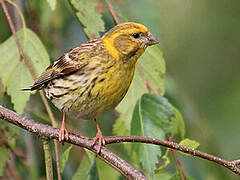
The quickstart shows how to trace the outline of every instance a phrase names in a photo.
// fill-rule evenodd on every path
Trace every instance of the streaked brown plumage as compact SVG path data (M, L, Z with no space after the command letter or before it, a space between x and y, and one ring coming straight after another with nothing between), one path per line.
M158 42L151 34L145 26L135 23L124 23L116 26L110 30L102 37L83 44L70 50L62 56L45 70L32 86L23 90L37 90L44 88L47 96L59 110L63 111L63 122L59 134L59 140L64 141L64 138L68 138L68 133L65 126L65 114L67 113L76 117L87 119L95 119L100 115L116 107L125 95L130 85L134 75L135 65L137 60L149 45L157 44ZM97 123L98 132L94 140L99 142L100 146L104 141L102 134Z

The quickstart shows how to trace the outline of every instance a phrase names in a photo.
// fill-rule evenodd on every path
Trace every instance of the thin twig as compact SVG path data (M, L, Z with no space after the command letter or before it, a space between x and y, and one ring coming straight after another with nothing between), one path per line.
M132 179L147 180L147 179L141 172L137 171L134 167L106 148L104 147L101 148L101 152L97 155L98 145L93 145L93 139L88 137L80 136L70 133L69 134L69 139L64 141L68 143L69 143L86 148L93 152L101 159L105 162L112 166L115 169L125 176L128 179ZM36 122L16 113L0 105L0 119L3 119L13 124L17 125L17 126L35 134L39 136L51 139L58 139L59 133L59 129L54 127L42 124L38 122Z
M17 171L16 170L15 164L13 162L13 157L12 157L11 158L11 159L7 161L7 167L8 165L7 172L7 173L9 177L9 179L20 180L21 180L21 179ZM11 153L11 157L12 155Z
M186 180L183 169L179 160L177 154L176 150L172 149L171 150L176 163L177 168L180 174L182 180ZM169 135L168 139L171 143L172 141L172 137L170 136Z
M19 53L23 59L27 66L27 67L31 74L34 80L36 80L36 77L31 66L30 62L26 56L25 56L22 48L20 44L20 42L16 34L15 27L14 29L13 23L10 16L9 15L8 11L5 4L3 0L0 0L0 2L3 8L4 13L7 18L7 20L9 24L11 30L15 39L19 52ZM40 92L41 98L43 102L51 120L53 126L56 127L57 127L57 124L53 114L49 106L42 90L40 90ZM59 160L58 153L58 149L57 142L58 141L54 140L54 150L55 148L56 161ZM58 180L61 180L61 178L59 162L57 162L57 168Z
M61 180L61 176L60 163L58 162L60 162L59 158L58 145L58 141L55 139L53 140L54 142L55 155L56 161L56 166L57 170L58 180Z
M186 147L178 144L178 143L152 138L136 136L107 136L109 137L105 137L105 140L106 144L118 143L123 142L136 142L152 144L164 146L169 148L177 150L191 155L195 156L214 162L227 168L236 174L240 175L240 170L237 166L237 163L234 163L239 161L240 161L240 160L236 160L230 161L225 160L213 155Z
M157 91L153 88L149 82L145 77L144 73L140 64L138 63L137 62L137 67L139 71L139 73L142 78L145 82L145 84L148 89L151 93L157 93Z
M106 3L111 13L116 24L119 24L120 23L114 10L109 0L105 0Z
M180 145L174 142L167 141L158 139L145 137L135 136L109 136L105 138L106 144L110 144L124 142L136 142L159 145L167 147L173 149L195 156L214 162L227 168L236 174L240 175L240 170L237 166L240 160L227 161L216 156L212 155ZM59 129L46 125L36 122L14 112L0 105L0 118L1 118L26 130L30 132L34 133L39 136L47 137L51 139L58 139L58 133ZM132 177L141 177L144 179L146 179L142 174L133 168L133 167L104 147L102 147L99 157L111 164L114 168L120 171L125 172L123 173ZM66 142L80 146L86 148L95 153L97 153L98 145L92 146L93 142L92 138L77 135L70 133L69 138Z

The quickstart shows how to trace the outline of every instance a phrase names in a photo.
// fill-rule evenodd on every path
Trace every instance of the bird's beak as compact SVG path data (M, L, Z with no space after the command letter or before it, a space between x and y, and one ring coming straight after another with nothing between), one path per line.
M146 46L147 45L149 46L157 44L160 42L149 32L147 36L146 42Z

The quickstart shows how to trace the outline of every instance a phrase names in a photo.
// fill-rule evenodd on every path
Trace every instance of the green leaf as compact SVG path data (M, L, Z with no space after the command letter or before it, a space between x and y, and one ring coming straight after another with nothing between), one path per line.
M182 180L182 179L179 173L176 174L169 179L170 180ZM192 177L186 176L185 175L185 179L188 180L194 180Z
M167 100L167 99L157 94L144 94L141 98L137 103L134 110L131 126L131 135L151 137L154 138L165 139L166 134L171 132L171 119L173 115L173 108L171 104ZM140 143L142 144L137 144L133 143L132 146L132 156L135 162L138 162L146 171L149 175L153 176L155 167L158 162L158 157L156 156L161 156L161 151L159 146L152 145L146 144Z
M172 133L172 137L178 135L180 135L180 138L183 139L185 135L185 126L183 118L179 110L175 108L174 109L174 115L175 115L172 119L172 127L173 125Z
M30 93L21 91L21 88L26 87L27 87L32 84L32 78L30 73L28 69L25 64L25 62L21 61L18 65L16 69L9 80L7 87L7 92L11 97L11 99L14 105L14 109L19 113L23 113L24 108L30 96Z
M22 113L30 96L30 92L23 92L19 89L27 87L33 83L33 79L24 61L20 59L19 52L15 40L12 35L10 38L0 45L0 77L5 88L7 88L7 93L11 96L11 100L17 113ZM19 39L25 55L28 59L36 76L39 76L42 71L50 64L49 57L43 45L36 34L29 29L25 29L25 32L23 29L19 31L18 30L17 35Z
M96 164L95 155L91 152L85 149L86 153L82 159L80 164L77 169L77 170L74 175L72 179L73 180L77 180L81 179L88 180L95 180L99 179L98 177Z
M95 160L92 167L91 168L89 172L89 177L90 175L89 179L92 180L99 180L99 177L96 163L96 158Z
M10 152L6 149L0 146L1 161L0 162L0 177L3 176L6 169L6 162L9 158L10 160Z
M55 10L56 6L56 0L46 0L48 3L52 11Z
M120 177L120 173L117 172L117 171L107 164L102 160L98 158L96 159L96 163L99 179L101 180L105 180L107 176L107 179L111 179L115 180L116 178L116 180Z
M136 67L135 74L133 81L126 96L122 101L117 107L116 110L120 113L120 117L117 119L113 129L114 134L119 135L129 135L130 133L130 129L131 119L134 108L134 106L137 101L144 93L148 92L145 83L144 79L142 78L138 67ZM146 52L142 55L138 61L146 79L150 82L151 85L163 95L164 91L164 81L163 76L165 72L165 62L163 58L162 53L159 47L157 46L153 46L147 48Z
M89 1L83 0L70 0L71 3L76 10L76 15L80 22L83 26L84 30L88 37L89 37L92 39L98 37L99 37L99 32L104 32L105 30L104 26L104 22L102 19L102 15L96 11L97 3L96 1L92 0L87 0Z
M1 91L3 92L0 92L0 103L1 105L10 109L13 109L13 104L11 103L11 99L9 95L8 96L5 92Z
M194 140L191 140L187 138L183 140L178 144L192 149L195 149L199 147L200 143ZM182 153L187 156L189 156L191 155L181 152Z
M65 166L68 160L70 151L72 148L72 146L71 146L67 148L61 156L60 159L60 171L63 172Z

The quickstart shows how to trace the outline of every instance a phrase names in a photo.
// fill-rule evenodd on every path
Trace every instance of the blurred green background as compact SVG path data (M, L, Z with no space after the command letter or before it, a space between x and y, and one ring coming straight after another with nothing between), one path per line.
M146 25L151 31L160 41L160 45L163 51L167 66L166 81L166 95L172 104L176 105L182 113L186 124L187 136L201 143L199 150L216 155L228 160L236 159L240 159L240 145L239 141L240 137L240 83L239 79L240 75L240 9L240 0L203 0L199 1L183 0L112 0L112 5L122 19L126 18L130 21L140 22ZM38 34L46 48L53 61L65 51L87 40L87 39L68 2L63 0L58 1L56 9L52 11L46 1L37 1L26 0L24 1L19 1L28 27ZM186 174L196 179L203 180L234 180L239 178L227 169L208 161L193 157L187 157L179 155ZM0 43L6 40L11 34L7 22L0 7ZM113 26L114 22L106 7L99 7L99 11L106 12L103 16L107 30ZM72 157L79 155L79 150L74 149ZM111 127L106 127L107 131L105 135L111 134ZM91 126L94 129L93 123L85 123L85 127ZM32 98L37 98L37 94Z

